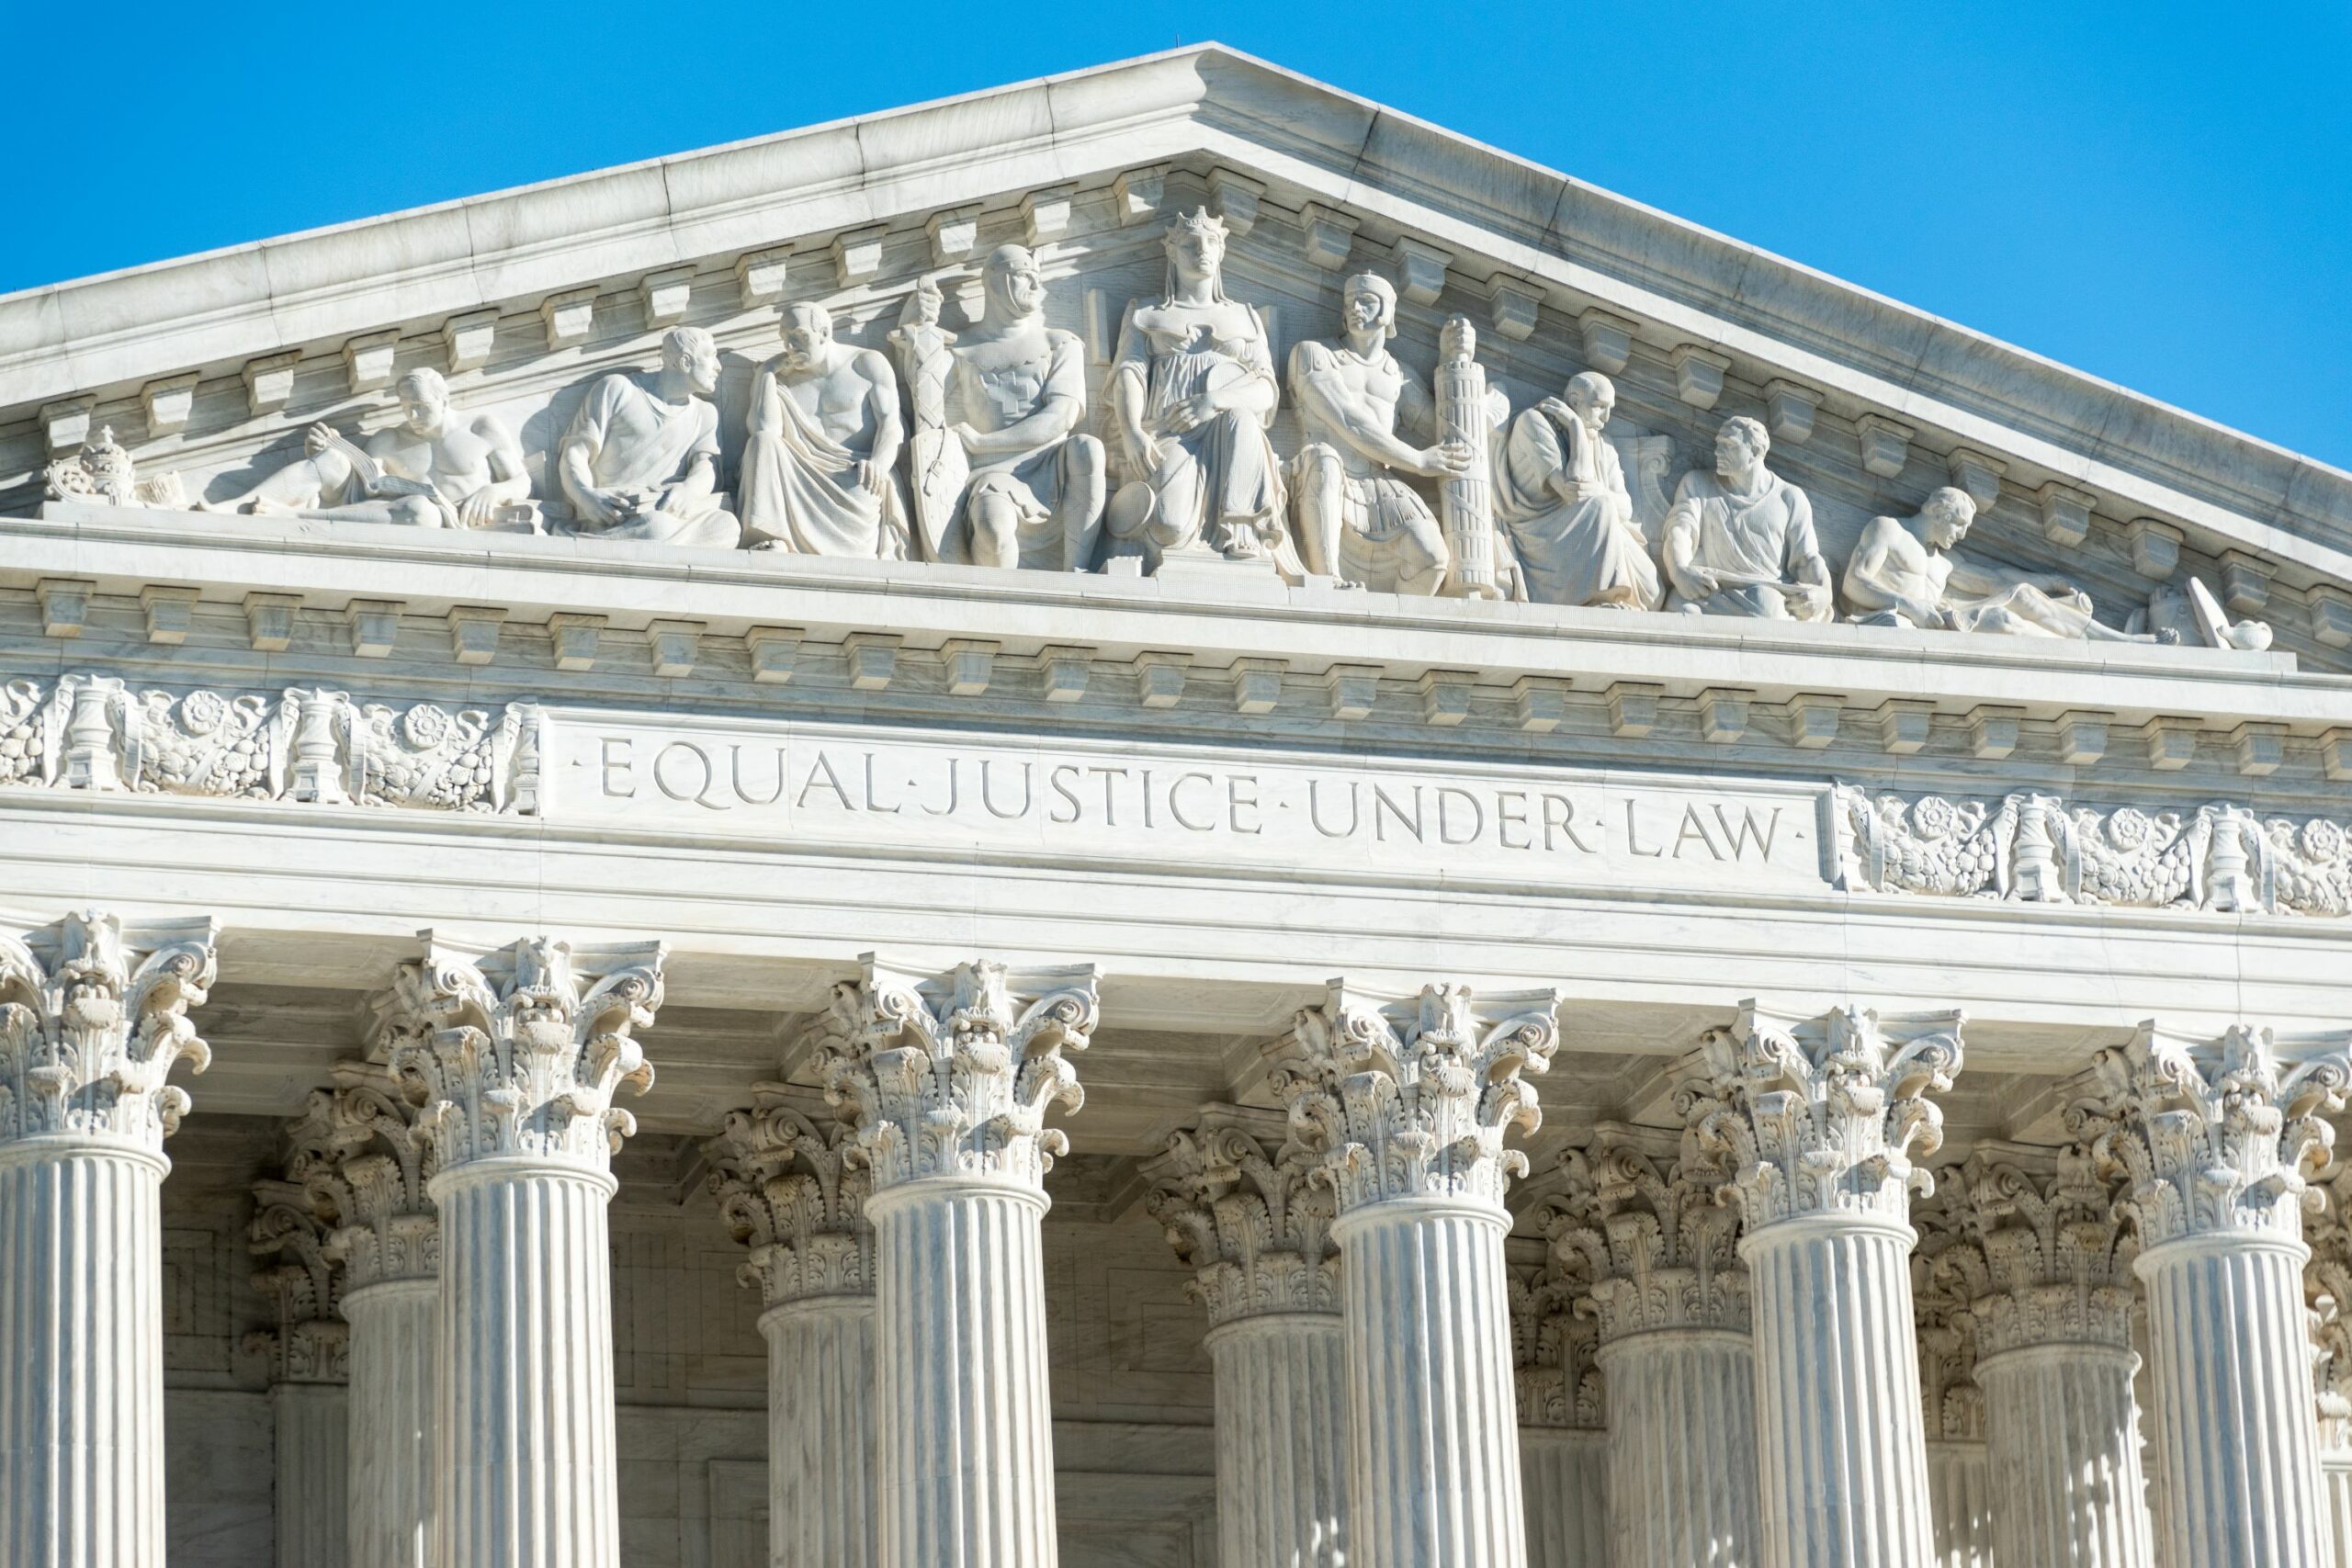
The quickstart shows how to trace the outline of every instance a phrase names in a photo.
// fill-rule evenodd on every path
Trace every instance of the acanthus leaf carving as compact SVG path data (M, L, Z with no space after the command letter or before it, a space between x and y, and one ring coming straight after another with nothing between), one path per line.
M1736 1256L1737 1213L1719 1197L1730 1175L1718 1153L1701 1145L1694 1126L1680 1134L1604 1123L1589 1149L1566 1151L1561 1164L1562 1193L1545 1205L1545 1227L1550 1247L1590 1280L1589 1295L1604 1343L1644 1332L1709 1327L1747 1333L1750 1319L1747 1272ZM1702 1095L1684 1101L1691 1107L1713 1104Z
M829 1100L855 1122L854 1156L869 1168L876 1193L911 1180L937 1179L996 1181L1039 1190L1055 1157L1068 1151L1066 1134L1045 1125L1046 1113L1057 1105L1074 1111L1084 1102L1074 1067L1064 1054L1085 1050L1098 1018L1096 973L1091 964L1018 970L987 959L963 963L943 976L922 977L892 970L867 955L862 978L837 986L816 1049Z
M2303 1275L2311 1326L2318 1421L2323 1449L2338 1453L2352 1448L2352 1322L2345 1315L2352 1310L2352 1171L2338 1173L2329 1185L2330 1201L2323 1213L2307 1218L2305 1234L2312 1254Z
M322 1151L301 1173L334 1224L325 1242L326 1256L345 1270L346 1292L393 1280L435 1278L439 1269L440 1224L428 1187L438 1167L432 1145L418 1134L421 1109L390 1068L380 1062L347 1060L334 1064L334 1088L311 1091L301 1124L313 1129L306 1141Z
M1338 1313L1340 1275L1336 1245L1329 1234L1337 1213L1332 1190L1312 1179L1313 1163L1306 1149L1283 1141L1279 1122L1262 1127L1252 1114L1231 1107L1211 1107L1196 1129L1173 1134L1165 1152L1147 1165L1147 1206L1182 1260L1196 1271L1187 1292L1204 1306L1212 1327L1250 1316L1287 1313Z
M1272 1050L1270 1075L1273 1091L1287 1106L1291 1138L1316 1156L1317 1179L1332 1185L1342 1215L1359 1206L1398 1199L1452 1197L1501 1206L1510 1180L1527 1170L1525 1155L1504 1145L1510 1131L1532 1132L1541 1122L1538 1096L1524 1075L1544 1071L1557 1044L1556 989L1481 996L1463 983L1432 983L1410 998L1377 1000L1334 980L1323 1006L1299 1010L1288 1037Z
M1991 1279L1985 1253L1972 1234L1966 1188L1961 1182L1938 1179L1931 1193L1912 1207L1911 1220L1918 1239L1910 1258L1912 1303L1918 1356L1923 1416L1930 1437L1950 1440L1982 1441L1984 1435L1984 1401L1973 1373L1983 1349L1975 1303L1989 1293Z
M190 1107L187 1092L166 1079L182 1059L201 1073L211 1055L186 1013L204 1002L215 975L215 926L209 918L130 924L112 913L82 911L25 934L0 932L0 1141L53 1134L107 1137L156 1154Z
M253 1287L272 1305L277 1327L250 1333L243 1343L247 1352L268 1359L271 1382L342 1382L349 1380L349 1327L338 1317L345 1278L326 1247L331 1219L314 1185L300 1179L265 1179L254 1183L255 1213L248 1228L249 1248L257 1258L268 1260L252 1277ZM289 1126L295 1150L288 1157L288 1177L327 1157L325 1145L315 1140L327 1131L306 1116Z
M521 1156L605 1173L623 1140L635 1132L634 1117L613 1102L620 1088L645 1093L654 1077L634 1032L651 1026L662 1000L664 945L657 942L585 946L537 935L486 953L426 935L426 957L403 964L381 1007L389 1062L411 1098L424 1102L416 1124L444 1175L479 1159Z
M1510 1268L1509 1285L1518 1419L1522 1426L1598 1430L1606 1427L1606 1392L1598 1359L1601 1333L1589 1300L1589 1280L1555 1250L1541 1266L1515 1265Z
M2077 1145L2052 1150L1982 1145L1943 1181L1966 1206L1963 1220L1984 1259L1987 1277L1970 1307L1983 1357L2046 1343L2130 1347L2134 1290L2129 1266L2137 1249L2089 1146Z
M760 1286L764 1305L771 1308L816 1298L871 1296L876 1281L873 1234L864 1210L872 1175L848 1157L854 1131L848 1123L797 1103L800 1093L779 1083L756 1084L752 1106L727 1113L724 1132L705 1145L712 1163L707 1182L735 1240L752 1249L738 1276L743 1284Z

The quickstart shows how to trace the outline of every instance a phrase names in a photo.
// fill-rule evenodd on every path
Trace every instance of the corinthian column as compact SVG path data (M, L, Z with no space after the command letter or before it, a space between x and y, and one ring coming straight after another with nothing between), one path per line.
M1293 1139L1317 1157L1317 1176L1336 1191L1351 1423L1350 1560L1360 1568L1521 1568L1527 1555L1515 1404L1504 1199L1510 1178L1526 1169L1525 1156L1503 1146L1508 1131L1539 1124L1536 1096L1521 1074L1544 1070L1556 1043L1556 991L1476 996L1463 984L1429 985L1414 998L1379 1000L1333 981L1324 1006L1302 1011L1272 1064L1272 1089L1287 1103Z
M536 937L488 953L432 939L425 960L404 965L396 978L390 1055L395 1073L424 1104L416 1124L437 1167L427 1188L444 1225L435 1399L435 1568L617 1568L618 1536L607 1202L616 1186L609 1159L635 1122L612 1099L623 1084L643 1092L653 1075L632 1032L650 1025L662 998L660 943L587 947Z
M2329 1184L2329 1201L2324 1213L2305 1216L2306 1238L2312 1254L2303 1277L2312 1335L2317 1426L2323 1480L2323 1501L2336 1568L2352 1566L2352 1224L2347 1224L2347 1203L2352 1201L2352 1172L2340 1172Z
M2140 1362L2131 1345L2133 1292L2120 1218L2087 1148L2044 1150L1987 1145L1972 1155L1962 1176L1966 1218L1985 1272L1970 1311L1976 1340L1975 1369L1989 1455L1995 1560L2059 1568L2153 1568L2154 1549L2137 1438L2139 1415L2132 1384Z
M753 1107L728 1114L725 1132L707 1145L713 1163L708 1184L735 1238L752 1249L739 1278L760 1287L764 1309L759 1325L768 1346L769 1568L872 1568L877 1559L875 1478L874 1238L865 1213L869 1174L845 1161L850 1128L828 1113L813 1118L785 1085L755 1085Z
M2156 1499L2158 1524L2183 1568L2316 1568L2329 1562L2301 1269L2310 1256L2301 1235L2308 1165L2323 1157L2332 1135L2320 1113L2340 1109L2352 1068L2344 1034L2282 1043L2267 1030L2235 1026L2217 1041L2189 1042L2146 1024L2128 1044L2101 1052L2088 1076L2086 1097L2069 1111L2070 1130L2095 1137L2097 1155L2126 1176L2124 1199L2141 1241L2133 1269L2146 1286L2157 1472L2165 1482Z
M1047 1109L1083 1100L1066 1052L1086 1047L1097 1015L1091 966L1021 970L977 961L934 979L891 972L868 956L863 979L836 987L830 1034L818 1054L833 1100L850 1110L873 1189L865 1205L876 1234L877 1481L882 1568L1052 1568L1058 1562L1041 1246L1045 1175L1068 1139L1043 1122Z
M1774 1017L1747 1002L1733 1028L1711 1032L1702 1043L1717 1106L1693 1106L1702 1145L1725 1156L1746 1227L1739 1252L1748 1266L1757 1374L1761 1562L1768 1568L1928 1568L1933 1561L1930 1498L1908 1258L1916 1237L1907 1218L1910 1191L1933 1185L1910 1157L1940 1143L1940 1112L1925 1096L1947 1089L1962 1060L1959 1013L1890 1015L1844 1008L1814 1019Z
M342 1310L350 1330L350 1404L347 1543L350 1568L427 1568L434 1536L440 1250L439 1220L428 1190L434 1162L414 1124L418 1114L388 1068L373 1062L343 1061L334 1067L335 1089L313 1093L305 1122L322 1130L334 1156L310 1179L337 1220L325 1251L345 1269Z
M162 1144L189 1108L186 1092L164 1079L183 1057L200 1072L209 1056L185 1013L203 1001L214 974L214 926L203 919L127 926L115 916L90 912L24 934L0 933L0 1568L163 1568L164 1506L160 1184L168 1168Z
M1694 1135L1605 1126L1590 1154L1572 1151L1564 1158L1565 1197L1550 1233L1555 1253L1586 1277L1598 1329L1597 1362L1605 1375L1609 1432L1609 1508L1612 1568L1752 1568L1758 1560L1754 1372L1747 1277L1736 1252L1736 1213L1713 1197L1725 1177L1719 1158L1700 1147Z
M270 1261L252 1276L253 1287L274 1307L277 1328L248 1336L247 1348L267 1358L274 1430L276 1561L279 1568L345 1568L346 1541L349 1344L347 1325L335 1315L341 1292L337 1269L325 1252L327 1226L314 1189L300 1180L265 1179L255 1184L256 1213L249 1228L249 1244L254 1255ZM304 1120L292 1127L296 1148L288 1162L288 1175L306 1176L322 1151L308 1143Z
M1506 1239L1514 1364L1514 1386L1529 1568L1610 1568L1609 1459L1605 1387L1597 1362L1599 1333L1582 1263L1538 1240L1532 1244L1539 1261L1515 1255L1529 1247L1529 1238L1517 1236Z
M1196 1131L1174 1134L1167 1151L1145 1169L1153 1185L1146 1202L1182 1260L1197 1271L1188 1292L1207 1309L1215 1387L1220 1562L1283 1568L1334 1568L1349 1560L1346 1523L1347 1412L1338 1259L1330 1234L1335 1210L1331 1190L1309 1182L1312 1163L1303 1149L1283 1144L1280 1118L1212 1105Z

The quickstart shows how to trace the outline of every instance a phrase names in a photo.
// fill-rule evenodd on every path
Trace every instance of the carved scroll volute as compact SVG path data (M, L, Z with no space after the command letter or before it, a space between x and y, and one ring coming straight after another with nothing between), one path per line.
M180 1060L199 1073L209 1064L209 1052L186 1014L204 1002L215 975L215 925L208 919L128 924L113 914L85 910L28 933L0 933L0 1141L52 1134L112 1138L155 1154L190 1107L187 1093L165 1080Z
M2331 1162L2334 1133L2325 1117L2342 1110L2352 1077L2352 1032L2337 1032L2283 1039L2268 1028L2235 1024L2217 1039L2199 1041L2168 1033L2150 1020L2127 1044L2103 1050L2077 1083L2078 1094L2065 1112L2068 1131L2088 1141L2094 1156L2126 1185L2121 1211L2134 1223L2143 1250L2194 1235L2253 1232L2299 1240L2304 1214L2324 1201L2307 1178Z
M799 1102L803 1092L780 1084L755 1085L753 1106L728 1113L724 1132L705 1145L713 1164L707 1182L735 1240L752 1249L738 1279L761 1288L764 1305L775 1307L819 1298L870 1296L875 1287L874 1241L864 1206L871 1186L871 1173L850 1158L853 1130L847 1123Z
M1967 1225L1985 1261L1986 1281L1971 1306L1984 1356L2048 1342L2129 1346L2134 1294L2129 1265L2137 1249L2091 1149L2083 1145L2049 1149L1982 1145L1950 1177L1955 1201L1965 1201Z
M434 939L427 933L427 957L401 966L388 1008L390 1065L411 1096L424 1103L417 1125L445 1172L478 1159L517 1155L605 1172L622 1140L635 1132L634 1117L613 1102L624 1086L641 1095L654 1077L634 1032L651 1025L662 999L662 943L587 946L536 936L488 952Z
M1718 1198L1727 1175L1720 1156L1701 1145L1694 1134L1611 1124L1599 1128L1591 1149L1565 1151L1559 1170L1561 1193L1547 1204L1544 1223L1549 1245L1561 1261L1590 1281L1589 1293L1604 1342L1633 1334L1672 1328L1718 1328L1744 1332L1749 1322L1747 1278L1736 1254L1737 1211Z
M1849 1006L1810 1018L1770 1014L1750 1000L1731 1028L1710 1031L1701 1043L1703 1060L1722 1106L1699 1124L1702 1142L1729 1163L1730 1181L1750 1232L1774 1222L1811 1214L1849 1214L1904 1223L1911 1193L1931 1193L1933 1180L1914 1160L1933 1152L1941 1143L1941 1111L1928 1096L1947 1091L1962 1063L1962 1016L1957 1010L1893 1015Z
M1282 1141L1279 1123L1233 1107L1211 1107L1197 1130L1172 1134L1167 1150L1147 1166L1147 1210L1159 1223L1179 1258L1196 1271L1187 1292L1206 1308L1211 1326L1262 1314L1339 1312L1338 1249L1329 1235L1337 1212L1331 1189L1313 1180L1314 1162L1306 1149Z
M831 1100L855 1125L854 1156L870 1168L876 1192L913 1179L951 1178L1040 1188L1055 1158L1068 1150L1067 1135L1044 1124L1049 1109L1078 1110L1084 1097L1068 1055L1086 1049L1098 1019L1095 970L1091 964L1018 969L983 959L964 963L944 976L925 978L892 970L868 955L862 978L838 986L814 1052Z

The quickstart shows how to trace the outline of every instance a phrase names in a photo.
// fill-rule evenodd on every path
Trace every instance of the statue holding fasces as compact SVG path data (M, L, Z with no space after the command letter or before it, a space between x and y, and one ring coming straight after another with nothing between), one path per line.
M661 368L650 376L617 371L597 379L575 412L558 450L558 473L583 536L730 549L740 543L741 528L718 489L718 413L711 400L719 374L719 355L714 337L705 329L679 326L663 334Z
M903 559L909 551L906 509L895 467L903 438L898 379L886 355L836 342L831 314L818 304L800 302L785 307L781 353L760 369L753 389L738 497L743 531L752 548L825 556Z
M1689 613L1824 622L1833 615L1831 577L1817 543L1811 504L1804 492L1765 468L1770 439L1761 422L1745 415L1725 420L1716 437L1714 471L1691 470L1682 477L1663 527L1662 552L1671 591L1667 608Z
M1305 569L1288 535L1280 463L1266 432L1280 397L1268 335L1257 310L1227 295L1222 276L1227 232L1221 220L1203 209L1180 215L1166 233L1167 274L1161 298L1131 301L1124 317L1112 372L1115 461L1125 481L1108 506L1104 525L1126 553L1141 552L1155 566L1167 556L1204 554L1237 560L1268 559L1286 576L1303 576Z

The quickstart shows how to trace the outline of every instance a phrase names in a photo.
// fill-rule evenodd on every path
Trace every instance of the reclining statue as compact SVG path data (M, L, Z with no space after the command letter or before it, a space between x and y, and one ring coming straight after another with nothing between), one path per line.
M2063 579L2012 570L1953 552L1975 521L1975 502L1964 491L1945 486L1930 493L1918 513L1909 519L1878 516L1865 525L1844 573L1843 589L1858 624L2066 638L2141 642L2177 642L2177 632L2136 633L2109 627L2095 619L2090 597Z

